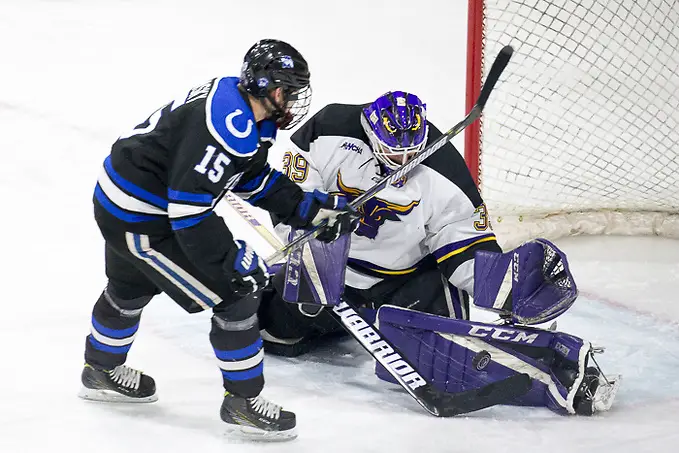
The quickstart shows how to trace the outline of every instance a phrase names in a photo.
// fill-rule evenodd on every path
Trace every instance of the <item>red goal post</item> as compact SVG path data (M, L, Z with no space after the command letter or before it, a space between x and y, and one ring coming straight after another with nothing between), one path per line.
M580 234L660 235L679 238L679 2L667 0L469 0L466 103L467 111L473 105L491 61L503 45L511 44L516 52L487 105L481 120L466 130L465 159L480 188L501 243L509 247L534 237L554 238Z

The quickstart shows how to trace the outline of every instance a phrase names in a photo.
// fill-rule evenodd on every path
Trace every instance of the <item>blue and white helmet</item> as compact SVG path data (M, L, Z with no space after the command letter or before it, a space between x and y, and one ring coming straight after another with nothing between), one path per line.
M361 124L369 138L373 152L377 159L389 169L394 170L407 162L407 160L426 146L428 131L428 126L426 120L426 105L416 95L400 91L392 91L386 93L362 110Z

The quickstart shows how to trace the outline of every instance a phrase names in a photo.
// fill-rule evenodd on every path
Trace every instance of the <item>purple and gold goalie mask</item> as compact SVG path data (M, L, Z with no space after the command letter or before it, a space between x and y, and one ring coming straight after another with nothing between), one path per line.
M406 163L408 159L420 151L426 146L428 130L426 119L426 105L416 95L400 91L392 91L381 96L375 101L363 109L361 119L362 126L369 138L373 152L377 159L389 169L393 170Z

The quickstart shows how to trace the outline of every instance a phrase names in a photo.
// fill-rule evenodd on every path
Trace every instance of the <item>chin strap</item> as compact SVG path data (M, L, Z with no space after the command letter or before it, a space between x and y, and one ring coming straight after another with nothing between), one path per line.
M293 118L292 114L283 110L275 101L271 95L270 90L265 98L257 98L267 113L267 117L275 121L279 129L285 129L286 126L289 125ZM238 90L250 109L252 110L252 106L249 95L245 89L240 85L238 85ZM269 103L263 101L268 99Z
M268 91L266 98L270 104L264 103L265 108L270 118L275 121L279 129L285 129L291 122L294 116L289 112L284 110L276 103L271 94L271 91Z

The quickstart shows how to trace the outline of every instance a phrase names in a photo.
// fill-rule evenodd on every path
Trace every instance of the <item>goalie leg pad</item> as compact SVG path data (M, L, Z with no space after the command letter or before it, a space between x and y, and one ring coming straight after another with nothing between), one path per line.
M284 301L294 303L311 303L330 306L337 305L344 290L345 273L350 243L350 235L344 235L332 243L326 243L315 240L310 241L289 255L285 267L285 280L281 293ZM291 241L304 232L303 230L292 230L290 234Z
M278 290L283 286L284 276L284 271L275 275L272 280L273 287L265 289L262 294L262 300L258 312L262 337L265 351L275 355L294 357L311 351L327 343L326 339L332 342L341 336L345 336L345 332L324 306L315 304L300 304L288 303L282 299ZM301 284L303 292L305 284Z
M618 386L613 382L602 379L599 367L589 367L592 350L590 343L568 334L513 326L500 326L439 317L391 306L383 306L378 313L378 324L381 332L411 360L421 374L439 389L453 393L479 387L521 373L527 373L533 381L531 391L511 404L547 407L560 414L577 414L590 415L594 412L609 409ZM390 375L378 363L375 374L381 379L393 382ZM597 401L597 391L600 400L605 397L605 402Z

